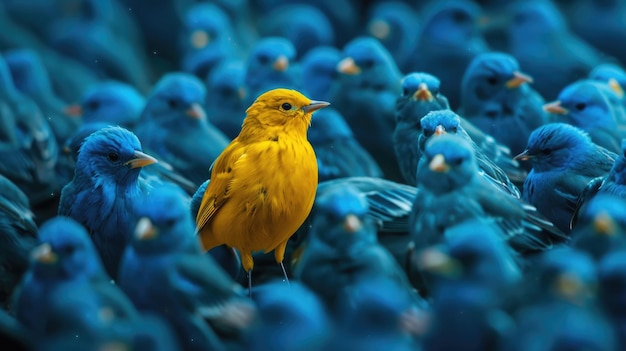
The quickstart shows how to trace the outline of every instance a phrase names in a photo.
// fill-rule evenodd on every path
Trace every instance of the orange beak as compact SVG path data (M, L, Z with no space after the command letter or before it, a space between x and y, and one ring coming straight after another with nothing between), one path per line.
M158 229L154 226L150 219L146 217L140 218L135 227L135 237L140 240L148 240L156 237L158 233Z
M73 105L65 106L64 111L65 115L73 117L79 117L83 115L82 105L78 104L71 104Z
M284 71L289 67L289 61L287 57L283 55L281 55L274 61L273 66L273 67L275 70L283 72Z
M435 130L434 133L435 136L439 136L445 134L446 134L445 128L441 125L438 125Z
M199 120L206 119L206 114L202 106L198 103L193 103L190 107L190 108L185 111L186 115L187 115L192 118L195 119Z
M438 154L430 161L429 166L430 170L440 173L444 173L449 171L450 167L446 162L444 157L442 154Z
M425 83L420 83L418 87L418 90L413 94L414 99L424 101L429 101L433 100L433 96L432 94Z
M140 151L135 150L134 154L135 158L132 159L124 164L130 166L130 168L140 168L159 162L155 158L151 156Z
M346 216L344 220L343 226L345 230L349 233L353 233L357 231L362 227L362 223L361 220L355 215L351 214L347 216Z
M353 75L360 74L361 70L359 66L355 63L354 59L350 57L346 57L339 62L337 66L337 71L344 74Z
M618 97L622 98L624 95L624 91L623 89L617 80L613 78L609 79L608 83L611 89L615 92Z
M563 107L562 108L561 102L557 100L553 102L545 104L543 106L544 111L555 114L567 114L569 111Z
M512 78L505 83L506 87L510 89L517 88L523 84L526 83L531 83L533 82L533 78L528 75L518 71L514 71L516 72L513 72L513 78Z
M524 150L523 152L514 157L514 160L521 161L525 161L529 160L534 156L528 153L530 152L528 150Z

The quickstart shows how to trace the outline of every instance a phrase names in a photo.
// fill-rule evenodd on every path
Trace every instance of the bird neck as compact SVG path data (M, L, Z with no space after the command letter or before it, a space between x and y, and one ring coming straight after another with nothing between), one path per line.
M269 139L274 139L280 135L286 135L291 138L302 139L307 139L307 132L310 122L310 115L304 117L304 118L297 116L282 124L265 123L260 120L259 119L249 115L244 122L240 133L237 139L241 142L246 142L263 141Z

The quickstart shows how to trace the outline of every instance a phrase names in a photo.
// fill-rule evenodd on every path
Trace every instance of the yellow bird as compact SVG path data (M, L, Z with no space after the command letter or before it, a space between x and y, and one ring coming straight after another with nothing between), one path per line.
M317 160L313 149L306 137L313 112L330 104L328 102L311 100L295 90L275 89L261 94L248 109L239 134L216 159L211 172L211 179L205 192L196 218L197 230L205 250L224 244L240 252L243 267L248 274L249 286L254 265L252 253L257 251L274 252L275 259L285 270L282 263L287 242L308 216L314 202L318 181Z

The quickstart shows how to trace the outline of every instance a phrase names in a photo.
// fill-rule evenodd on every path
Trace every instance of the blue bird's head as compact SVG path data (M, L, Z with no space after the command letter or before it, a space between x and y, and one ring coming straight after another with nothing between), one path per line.
M419 34L419 43L427 42L435 47L461 49L466 51L475 52L485 51L486 47L486 43L480 35L480 30L478 25L478 21L482 11L478 5L471 1L463 0L433 1L425 11L424 20L422 25L422 29Z
M505 102L510 98L509 96L517 94L527 88L526 83L532 83L533 79L529 76L520 71L519 63L514 57L508 54L499 52L488 52L476 56L471 62L466 70L462 80L462 102L466 113L471 114L482 112L488 116L494 117L498 117L504 112L512 112L486 109L485 106L487 101L496 101L501 102L498 104L488 104L488 106L497 105L506 106Z
M422 133L418 139L420 150L424 150L426 143L431 137L446 134L450 134L459 135L467 140L470 140L469 136L464 131L460 124L460 117L451 110L435 110L437 111L432 111L427 114L421 119L420 123L422 127Z
M48 94L52 93L52 85L47 71L43 63L37 53L30 49L16 49L5 52L5 60L9 67L14 83L18 89L28 95L35 96L38 94Z
M132 86L126 83L115 81L107 81L98 84L89 89L83 96L79 105L70 106L65 110L74 115L82 115L83 123L88 123L99 122L122 126L126 128L133 128L138 121L145 104L145 99L141 93Z
M420 101L431 101L437 97L439 97L440 84L440 80L436 77L428 73L420 72L416 72L405 75L401 82L402 92L401 96L405 98Z
M77 160L80 148L87 137L97 131L112 126L107 123L97 122L83 124L70 138L69 138L63 146L62 150L64 154L69 155L71 159L75 162Z
M404 123L413 126L419 131L421 128L420 120L429 112L435 110L448 109L449 105L446 97L440 93L440 80L435 76L428 73L420 72L413 72L405 76L401 81L401 92L396 101L396 123Z
M320 46L310 50L302 59L301 62L303 89L307 92L308 96L315 96L316 98L323 99L328 96L330 90L332 85L337 79L339 74L336 68L341 58L341 52L334 47L328 46Z
M556 33L560 33L567 30L567 26L566 21L562 13L553 1L540 0L538 1L524 1L516 2L511 8L512 21L509 27L509 32L512 40L522 43L534 40L539 40L543 37Z
M370 243L376 240L376 233L374 229L373 224L366 216L369 210L369 206L365 198L360 195L357 189L351 186L347 186L323 194L318 198L316 198L313 210L313 216L312 233L316 233L315 238L324 243L332 247L339 249L344 249L355 243Z
M206 97L206 88L202 82L196 77L188 73L176 72L167 74L159 80L147 100L146 105L143 111L140 123L144 121L152 121L164 126L176 128L196 127L207 123L205 111L203 107Z
M258 41L254 47L252 48L247 60L245 77L244 81L246 85L251 91L252 94L259 94L264 91L279 87L288 88L295 88L296 81L290 66L294 62L296 55L296 50L294 46L288 39L280 37L267 37ZM251 96L253 99L257 96Z
M606 128L610 128L616 125L613 108L611 106L610 96L605 85L591 80L580 80L569 85L560 92L556 101L545 104L543 109L547 112L564 116L568 122L582 129L586 130L595 126L602 126Z
M621 236L626 235L626 201L619 196L603 193L598 193L588 203L581 215L578 225L591 224L594 233L599 235L614 236ZM624 159L624 155L620 158Z
M79 150L75 172L75 179L87 177L97 186L104 184L113 184L123 187L137 182L141 168L157 162L154 158L142 152L141 145L138 139L132 132L120 127L108 127L98 130L86 137Z
M245 72L245 67L242 61L223 63L216 67L207 78L206 82L207 90L207 97L206 102L207 110L214 109L219 110L227 108L235 108L244 107L240 111L244 111L246 106L243 105L248 93L247 93L244 82ZM242 119L246 115L242 112Z
M377 39L370 37L357 37L351 41L344 47L341 60L337 65L337 70L341 75L342 81L359 89L368 89L376 91L395 91L400 92L400 86L401 74L394 60L388 51Z
M623 68L616 64L610 63L605 63L597 66L593 68L589 74L589 79L597 81L608 84L609 86L620 99L624 99L624 89L626 89L626 72Z
M426 143L423 155L418 166L417 178L417 182L434 193L440 194L452 191L461 187L469 183L478 172L478 168L474 154L474 150L471 144L460 136L451 134L447 134L432 138Z
M391 1L377 4L372 7L368 17L367 30L368 34L379 40L390 52L396 54L396 59L404 59L407 54L413 49L417 38L414 34L419 26L417 15L412 7L405 3L398 1Z
M136 213L139 219L136 224L132 244L138 251L153 252L168 252L195 239L194 232L194 222L189 208L190 204L189 196L176 185L164 184L153 189L137 206Z
M516 160L527 161L532 162L535 172L547 171L572 167L579 164L583 164L588 160L582 156L585 152L595 147L587 133L577 127L564 123L549 123L538 128L530 134L526 148L523 152L515 157Z
M43 279L62 280L72 280L80 278L90 278L96 275L105 273L99 256L85 228L77 222L68 217L57 216L43 223L38 234L40 245L35 248L32 253L32 262L35 275Z
M308 131L308 139L314 146L317 144L332 142L334 141L353 138L353 134L351 129L343 117L336 109L330 108L325 108L316 113L314 121Z

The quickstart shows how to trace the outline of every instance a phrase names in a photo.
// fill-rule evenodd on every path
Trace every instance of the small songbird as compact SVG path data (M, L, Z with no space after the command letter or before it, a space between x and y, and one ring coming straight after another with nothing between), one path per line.
M206 189L196 218L197 228L205 251L222 244L240 250L243 268L248 272L248 283L251 287L251 275L254 265L252 253L256 251L274 252L276 261L282 265L287 241L305 220L313 205L318 181L318 171L315 153L307 138L307 132L313 112L330 104L326 102L311 100L295 90L275 89L262 94L248 109L241 131L216 160L211 170L211 180Z

